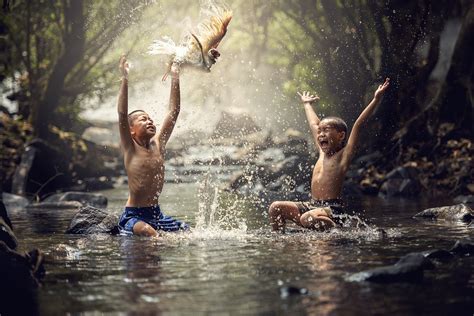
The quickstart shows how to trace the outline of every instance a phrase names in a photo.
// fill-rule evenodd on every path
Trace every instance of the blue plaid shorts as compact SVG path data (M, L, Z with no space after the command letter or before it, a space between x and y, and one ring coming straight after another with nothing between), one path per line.
M145 207L126 207L120 218L118 226L121 234L129 235L133 234L133 227L138 221L142 221L148 224L158 231L159 230L170 232L188 230L190 226L185 223L175 219L162 213L158 204L157 206Z

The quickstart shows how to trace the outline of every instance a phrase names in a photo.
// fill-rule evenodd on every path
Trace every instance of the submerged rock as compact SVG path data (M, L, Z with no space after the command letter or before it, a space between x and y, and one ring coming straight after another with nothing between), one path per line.
M88 234L99 233L118 234L118 225L119 215L106 210L100 209L90 206L85 206L80 208L79 212L74 216L66 232L68 234Z
M465 241L457 240L455 244L449 251L457 255L464 256L470 256L474 254L474 243L469 241Z
M107 207L108 200L104 195L96 193L81 192L73 191L61 193L54 194L45 199L44 202L52 203L68 201L77 201L84 205L88 205L99 208L103 208Z
M474 213L472 209L468 206L464 204L458 204L458 205L439 207L427 209L414 215L415 218L421 217L424 218L436 219L451 220L456 221L461 220L466 222L470 222L474 217Z
M420 282L423 278L423 270L433 268L433 265L430 260L420 253L411 253L399 259L399 261L393 265L380 267L357 273L353 275L348 279L351 281L367 281L381 283L404 282Z

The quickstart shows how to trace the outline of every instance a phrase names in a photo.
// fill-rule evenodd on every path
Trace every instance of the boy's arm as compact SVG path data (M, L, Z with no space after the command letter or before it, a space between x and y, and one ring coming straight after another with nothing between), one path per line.
M360 132L360 128L364 125L367 120L372 114L381 101L385 92L389 85L389 78L386 78L385 82L381 85L379 85L378 89L375 91L373 99L363 111L355 122L350 135L348 139L347 144L344 150L343 163L344 165L348 166L356 148Z
M320 98L317 96L312 95L308 92L304 91L303 94L298 93L304 106L305 112L310 128L314 141L318 149L319 150L320 150L319 145L317 141L317 131L320 120L316 113L315 112L312 106L312 103L318 101Z
M128 80L129 66L125 56L123 55L120 60L119 64L119 68L121 72L122 76L121 83L117 105L118 114L119 118L119 128L121 143L124 151L128 151L134 148L133 141L130 133L130 129L128 121Z
M167 143L176 124L177 119L180 111L180 93L179 74L177 69L172 66L172 78L170 96L169 110L165 117L163 124L158 135L159 144L161 152L164 152Z

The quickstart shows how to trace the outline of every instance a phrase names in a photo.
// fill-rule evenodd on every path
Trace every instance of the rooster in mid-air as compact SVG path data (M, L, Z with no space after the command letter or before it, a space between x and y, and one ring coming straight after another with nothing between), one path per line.
M171 39L166 37L162 40L156 40L150 45L148 53L152 55L164 54L171 57L167 65L167 70L162 79L164 82L174 66L173 71L179 71L180 66L189 65L210 72L211 67L216 61L220 54L217 50L217 47L227 32L227 27L232 18L232 12L226 8L220 7L212 4L209 9L203 12L208 18L197 26L197 32L192 32L184 37L180 44L176 45Z

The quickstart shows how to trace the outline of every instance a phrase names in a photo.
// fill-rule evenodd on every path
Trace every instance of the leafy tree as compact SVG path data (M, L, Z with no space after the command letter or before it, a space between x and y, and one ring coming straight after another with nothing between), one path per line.
M108 1L75 0L35 1L29 0L4 1L0 24L1 39L0 45L7 49L3 50L0 59L0 79L3 85L3 90L7 89L7 83L16 82L16 90L8 97L18 102L19 114L33 124L35 135L44 138L48 138L50 124L72 126L82 108L79 101L85 96L105 90L113 79L112 70L116 65L116 61L104 62L104 56L121 33L140 18L144 8L151 3L147 0L129 1L124 0ZM134 46L132 41L130 48Z
M472 59L468 55L468 48L472 41L473 7L471 2L462 0L452 1L438 1L314 0L286 1L281 0L273 2L253 1L254 24L249 23L249 28L259 23L254 46L267 52L266 62L285 69L288 77L284 87L289 94L295 94L297 87L315 90L325 95L343 117L353 120L372 95L375 86L386 77L391 77L392 87L378 113L376 125L380 137L375 146L381 148L392 139L399 144L406 144L418 140L430 140L442 122L455 122L460 133L472 133L472 72ZM451 67L447 79L439 82L433 83L432 72L440 61L440 44L442 33L448 22L461 19L462 27L453 56Z

